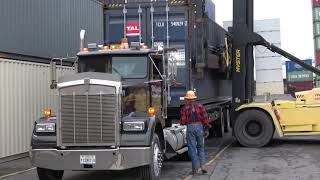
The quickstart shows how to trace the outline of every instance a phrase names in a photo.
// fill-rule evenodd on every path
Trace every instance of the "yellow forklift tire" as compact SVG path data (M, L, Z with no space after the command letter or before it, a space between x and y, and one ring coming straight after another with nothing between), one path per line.
M273 138L274 132L274 125L271 119L267 114L262 111L253 109L255 110L247 110L243 112L241 112L236 120L234 127L234 133L236 138L240 144L246 147L252 147L254 148L266 146L271 140Z

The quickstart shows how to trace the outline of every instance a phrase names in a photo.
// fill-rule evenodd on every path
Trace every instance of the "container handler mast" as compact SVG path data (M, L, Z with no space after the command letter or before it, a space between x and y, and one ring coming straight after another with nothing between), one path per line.
M280 137L287 136L320 135L320 89L318 88L309 91L296 93L296 101L287 101L275 100L270 103L253 103L254 91L254 68L253 47L257 45L264 46L271 51L279 54L298 64L307 70L319 75L320 71L314 67L304 63L303 61L278 47L268 42L261 36L254 32L254 0L233 0L233 26L231 30L232 62L232 84L233 88L232 95L232 110L231 117L233 128L233 133L238 141L244 146L251 147L261 147L267 145L271 140L275 131Z

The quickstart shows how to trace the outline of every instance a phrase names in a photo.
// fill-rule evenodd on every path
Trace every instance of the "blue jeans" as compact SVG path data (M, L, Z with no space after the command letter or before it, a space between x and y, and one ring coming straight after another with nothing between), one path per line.
M192 170L195 171L197 170L204 165L205 165L206 161L205 156L204 139L204 135L203 126L200 124L191 124L187 125L187 140L188 152L190 159L191 157L192 165Z

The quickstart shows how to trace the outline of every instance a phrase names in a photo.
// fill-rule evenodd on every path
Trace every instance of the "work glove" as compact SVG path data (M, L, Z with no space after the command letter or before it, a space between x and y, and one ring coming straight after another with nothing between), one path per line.
M208 130L207 129L204 133L204 138L207 139L210 134Z

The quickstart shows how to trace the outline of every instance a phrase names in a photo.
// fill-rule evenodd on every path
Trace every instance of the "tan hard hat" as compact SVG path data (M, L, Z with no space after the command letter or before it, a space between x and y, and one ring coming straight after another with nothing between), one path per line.
M195 92L191 90L187 91L187 92L184 98L188 100L196 99L197 97L195 94Z

